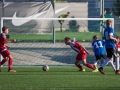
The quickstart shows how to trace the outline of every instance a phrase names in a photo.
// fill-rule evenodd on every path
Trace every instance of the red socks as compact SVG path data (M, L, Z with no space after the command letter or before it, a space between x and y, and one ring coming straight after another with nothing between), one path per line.
M87 67L94 70L96 69L90 64L86 64Z
M8 62L8 69L11 70L12 68L12 58L10 58ZM4 59L0 62L0 65L2 65L8 60Z
M2 65L8 60L4 59L0 62L0 65Z
M76 66L82 70L83 70L82 66L79 64L77 65Z
M10 58L8 62L8 67L10 71L12 68L12 58Z
M94 70L96 69L90 64L86 64L87 67ZM83 67L79 64L77 65L76 66L82 70L83 70Z

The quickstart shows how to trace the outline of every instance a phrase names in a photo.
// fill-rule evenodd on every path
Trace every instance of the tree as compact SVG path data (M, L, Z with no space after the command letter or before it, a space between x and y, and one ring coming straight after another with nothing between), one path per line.
M114 6L112 10L113 10L113 12L116 16L120 16L120 0L116 0L114 3Z

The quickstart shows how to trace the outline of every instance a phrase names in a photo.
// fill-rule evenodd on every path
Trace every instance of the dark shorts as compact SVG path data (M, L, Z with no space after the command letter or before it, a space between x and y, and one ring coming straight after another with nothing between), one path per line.
M59 20L57 21L61 24L64 23L64 20Z
M117 54L118 54L116 49L114 48L108 48L110 49L106 49L107 55L108 58L112 58L113 54L116 58Z
M100 56L95 56L96 58L96 60L102 59L102 58L106 60L107 59L107 55L98 55Z

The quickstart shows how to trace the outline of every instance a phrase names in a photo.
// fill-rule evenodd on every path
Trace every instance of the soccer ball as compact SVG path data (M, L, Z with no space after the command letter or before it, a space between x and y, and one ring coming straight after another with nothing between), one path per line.
M49 66L47 65L43 65L42 69L44 70L42 71L48 71L49 70Z

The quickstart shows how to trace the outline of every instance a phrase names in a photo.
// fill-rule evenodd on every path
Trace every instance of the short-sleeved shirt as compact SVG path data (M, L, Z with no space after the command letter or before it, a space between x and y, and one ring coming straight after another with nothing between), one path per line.
M109 27L107 26L104 31L105 46L107 48L105 49L114 48L116 47L114 40L113 40L109 38L111 34L113 38L114 36L114 31L112 27Z
M70 45L72 49L78 53L86 53L84 49L82 48L81 47L78 42L74 41L75 42L70 42Z
M5 44L6 40L6 35L3 33L1 33L0 36L0 50L2 50L6 48Z
M105 41L101 40L96 40L92 42L92 47L94 50L94 52L95 56L99 56L104 55L106 54L105 47Z
M67 14L63 14L58 17L60 18L67 18L69 16Z

